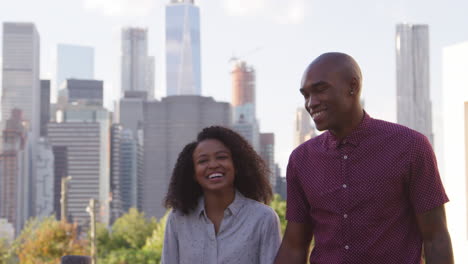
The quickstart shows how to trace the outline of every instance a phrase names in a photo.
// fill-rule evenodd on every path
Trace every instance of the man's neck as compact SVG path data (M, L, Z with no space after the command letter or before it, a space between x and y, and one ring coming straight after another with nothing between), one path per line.
M340 141L352 133L352 131L358 127L361 123L364 117L364 112L363 110L360 106L358 110L357 108L350 116L349 122L341 129L339 130L330 130L330 134L331 132Z

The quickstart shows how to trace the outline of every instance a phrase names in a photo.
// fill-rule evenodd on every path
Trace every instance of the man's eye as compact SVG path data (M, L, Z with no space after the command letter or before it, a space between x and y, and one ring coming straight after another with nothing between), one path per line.
M321 86L317 88L316 91L317 92L325 92L323 91L327 90L328 87L326 86Z

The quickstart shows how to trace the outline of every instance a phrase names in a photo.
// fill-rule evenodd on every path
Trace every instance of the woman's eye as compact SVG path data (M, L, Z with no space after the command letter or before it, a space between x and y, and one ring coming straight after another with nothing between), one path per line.
M205 159L202 160L200 160L196 163L201 164L202 164L208 161Z

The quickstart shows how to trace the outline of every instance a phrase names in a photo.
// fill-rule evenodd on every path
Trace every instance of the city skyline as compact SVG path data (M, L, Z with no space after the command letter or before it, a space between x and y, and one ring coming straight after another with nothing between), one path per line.
M277 138L276 156L283 171L293 147L294 117L296 108L304 105L298 89L302 72L311 59L326 51L342 51L354 56L362 68L364 78L363 97L366 102L366 110L374 117L396 122L395 25L402 22L425 23L431 27L430 43L431 47L431 96L433 104L433 125L436 143L441 136L442 47L468 39L468 32L462 27L468 19L462 11L468 9L468 2L459 0L449 0L443 4L437 1L371 1L351 2L334 0L319 4L303 0L281 1L260 1L233 0L211 1L201 0L195 2L201 10L201 40L203 96L212 96L216 101L231 102L229 67L227 62L233 54L242 57L257 69L257 114L262 131L274 132ZM56 0L44 0L41 4L28 0L4 2L0 15L3 21L34 21L41 32L41 79L50 79L55 84L56 55L57 45L62 42L95 47L95 78L105 82L104 92L105 105L112 110L114 101L120 97L119 53L121 28L130 26L148 27L149 53L155 55L156 81L156 98L165 97L164 20L165 5L170 1L137 1L119 0L115 1L85 0L66 3ZM329 21L325 15L331 12L336 13L337 20ZM365 15L357 17L347 10L363 11ZM56 21L67 21L67 27L62 27ZM439 147L435 144L436 152L439 158ZM32 7L25 10L24 5Z

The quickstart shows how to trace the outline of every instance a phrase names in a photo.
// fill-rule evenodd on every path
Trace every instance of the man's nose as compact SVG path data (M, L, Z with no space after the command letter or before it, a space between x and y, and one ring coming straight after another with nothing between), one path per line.
M320 103L315 96L310 96L306 102L306 108L311 109L312 109L319 105Z

